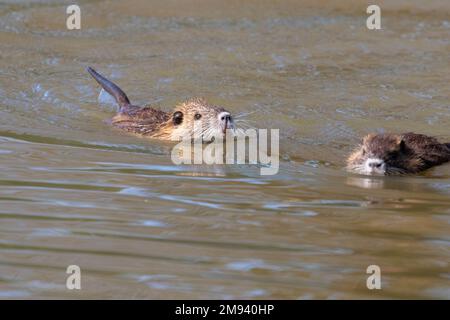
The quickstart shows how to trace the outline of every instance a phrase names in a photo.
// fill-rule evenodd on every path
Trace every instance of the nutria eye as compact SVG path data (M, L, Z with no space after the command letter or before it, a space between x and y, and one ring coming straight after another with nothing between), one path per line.
M173 114L173 123L176 125L178 125L182 123L183 119L183 113L179 111L178 111Z
M196 113L198 114L195 114L194 118L196 119L194 120L199 120L202 116L203 115Z

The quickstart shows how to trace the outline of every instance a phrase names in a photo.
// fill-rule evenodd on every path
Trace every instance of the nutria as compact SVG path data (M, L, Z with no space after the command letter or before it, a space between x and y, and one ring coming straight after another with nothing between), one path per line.
M416 173L437 165L450 161L450 143L441 143L433 137L420 134L409 133L403 134L370 134L365 137L362 142L347 159L347 168L351 171L363 174L373 174L386 175Z
M87 70L102 87L106 91L114 97L119 106L118 112L112 119L112 124L117 127L126 131L148 137L166 140L179 140L184 137L198 137L203 138L203 141L210 141L217 137L224 137L227 129L235 129L234 121L230 113L223 108L210 105L202 98L194 98L186 101L176 106L172 112L167 112L147 106L143 107L132 105L124 92L116 85L101 75L92 68L88 66Z

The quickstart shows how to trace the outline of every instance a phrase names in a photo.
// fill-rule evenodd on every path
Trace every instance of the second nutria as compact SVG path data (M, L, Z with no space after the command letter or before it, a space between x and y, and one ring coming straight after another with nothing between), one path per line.
M112 119L112 124L117 127L126 131L145 136L165 140L179 140L184 137L196 137L201 138L205 141L210 141L217 137L224 137L227 129L235 129L234 121L230 113L223 108L210 105L203 99L199 98L194 98L187 101L176 106L173 112L167 112L151 107L142 107L131 104L127 96L118 86L101 75L92 68L88 66L87 70L102 87L106 91L114 97L119 106L119 111Z
M363 174L372 174L385 175L415 173L422 171L434 166L450 161L450 143L441 143L433 137L420 134L409 133L403 134L370 134L365 137L362 142L347 159L347 168L351 171Z

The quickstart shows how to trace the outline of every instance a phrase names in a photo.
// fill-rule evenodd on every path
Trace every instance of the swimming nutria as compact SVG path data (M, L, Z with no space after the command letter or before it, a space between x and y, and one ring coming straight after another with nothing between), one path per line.
M223 108L209 105L206 101L200 98L194 98L187 101L176 106L173 112L167 112L150 107L143 107L132 105L124 92L116 85L98 73L90 67L86 69L102 87L106 91L114 97L119 106L119 111L112 119L112 124L126 131L157 139L178 141L183 137L202 137L204 141L210 141L217 137L224 137L227 129L234 129L234 121L230 113Z
M399 174L416 173L437 165L450 161L450 143L441 143L435 138L420 134L411 133L399 134L369 134L364 138L362 144L347 158L347 168L352 171L363 174L375 174L384 175Z

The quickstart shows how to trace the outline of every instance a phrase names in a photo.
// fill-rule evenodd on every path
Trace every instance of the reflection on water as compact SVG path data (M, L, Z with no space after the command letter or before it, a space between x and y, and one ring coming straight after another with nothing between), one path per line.
M379 178L367 177L349 177L347 180L347 184L352 186L356 186L361 188L372 189L381 189L385 186L384 179Z
M367 131L418 131L450 140L449 71L449 4L439 1L392 1L379 3L383 12L382 31L372 32L365 29L365 1L337 1L333 3L318 1L245 1L173 2L126 1L82 1L82 31L67 31L61 24L65 7L48 0L33 4L10 1L0 7L0 298L372 298L375 294L366 288L366 266L374 264L381 266L383 290L375 297L398 298L449 298L449 265L450 167L445 165L414 177L365 177L344 172L344 157ZM114 108L100 92L84 68L90 64L119 83L134 103L152 103L169 111L176 102L198 95L243 116L246 122L258 128L280 128L280 172L274 176L260 176L257 166L175 166L170 159L172 144L133 137L112 129L106 121L114 112ZM82 291L65 290L66 268L73 263L82 269Z

